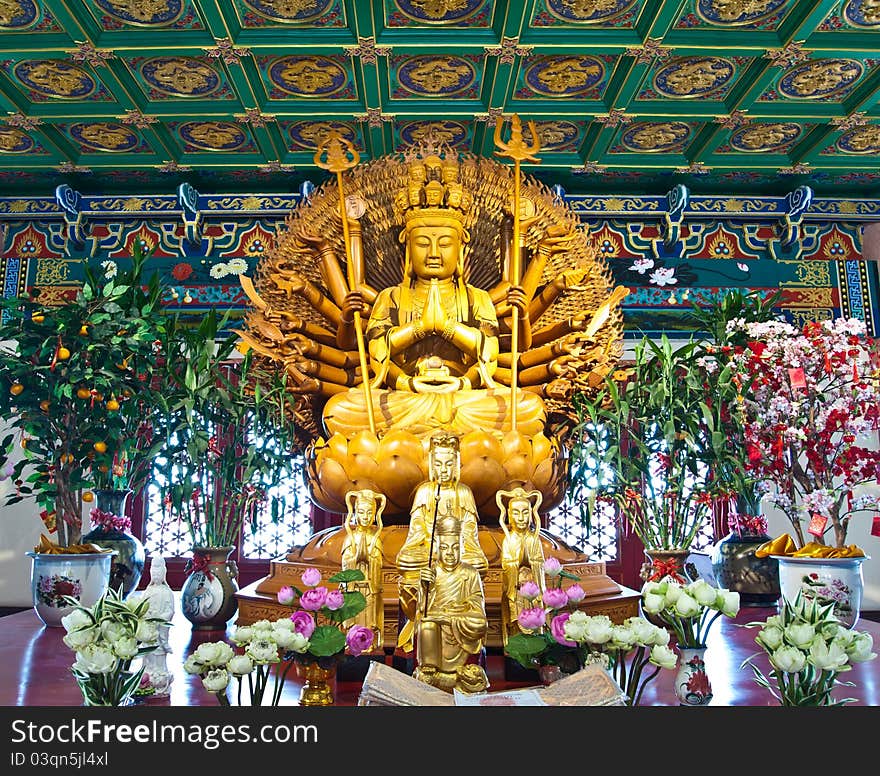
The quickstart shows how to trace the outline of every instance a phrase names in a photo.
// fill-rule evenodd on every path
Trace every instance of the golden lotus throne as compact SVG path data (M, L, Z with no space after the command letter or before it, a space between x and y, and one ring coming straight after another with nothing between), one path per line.
M338 173L293 210L252 278L240 277L252 304L240 333L243 346L287 373L306 463L306 481L313 503L330 513L346 514L346 493L368 489L386 496L382 532L385 646L396 644L400 619L396 557L406 538L414 493L428 478L429 436L442 430L460 437L460 481L473 492L479 516L479 543L489 563L483 577L489 628L486 646L501 647L501 533L496 493L518 487L540 492L543 517L563 500L567 470L567 436L575 421L570 399L577 392L594 390L621 357L623 325L619 302L628 289L613 286L611 274L572 211L544 185L527 177L515 192L519 174L500 162L426 144L361 165L339 138L330 138L327 168ZM269 575L239 592L239 625L285 614L275 595L311 565L329 574L340 569L345 530L342 526L321 530L281 560L272 561ZM637 613L638 593L616 585L605 573L605 567L542 529L545 557L556 556L586 589L583 609L607 614L618 621Z

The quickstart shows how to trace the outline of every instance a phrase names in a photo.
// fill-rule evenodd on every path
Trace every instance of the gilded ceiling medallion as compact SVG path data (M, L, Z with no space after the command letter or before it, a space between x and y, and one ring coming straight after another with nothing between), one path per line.
M568 97L580 95L601 82L605 74L605 68L601 61L591 56L546 56L528 67L524 76L526 84L536 93L551 97Z
M230 151L239 149L247 143L247 136L239 126L231 122L219 121L206 121L204 122L187 122L178 126L178 132L181 138L188 144L201 150L214 151Z
M729 82L735 72L734 64L726 59L718 57L685 57L673 59L657 71L653 81L654 89L660 94L666 97L682 99L704 97L716 92Z
M397 70L397 80L405 90L420 96L439 97L452 96L464 92L476 82L476 70L469 61L460 57L447 55L424 55L410 58L403 62Z
M850 0L844 5L843 12L843 16L849 24L859 27L875 27L880 26L880 0Z
M696 7L697 15L705 21L711 24L727 26L741 26L755 24L768 18L781 9L790 0L697 0Z
M134 150L139 144L139 138L136 133L124 125L113 122L101 122L87 123L83 122L70 125L69 130L70 136L84 147L93 150L105 152L124 152Z
M13 75L25 86L45 96L72 99L81 99L87 97L96 91L98 83L83 69L66 61L54 60L25 60L17 63L13 68Z
M573 150L573 145L578 139L580 135L579 127L573 122L561 120L553 121L539 121L535 122L540 141L542 151ZM530 144L533 142L531 132L528 127L524 127L522 131L524 141Z
M822 59L809 61L790 70L781 77L777 88L781 95L793 99L820 99L838 94L855 83L864 71L864 66L859 61L850 59Z
M19 129L11 127L0 127L0 153L18 154L27 153L35 148L35 142L31 137Z
M462 123L454 121L413 121L402 126L400 130L400 138L405 145L416 145L426 142L431 141L436 145L442 144L452 147L459 145L467 139L468 128Z
M357 145L357 137L354 128L349 124L337 121L300 121L289 125L287 131L293 145L291 150L316 150L319 143L327 137L333 131L338 132L344 139Z
M687 124L680 122L664 122L660 123L646 122L639 122L626 129L620 138L624 147L632 151L648 153L679 151L690 135L691 129Z
M221 78L215 69L205 62L189 57L155 57L147 60L140 64L140 74L148 84L163 94L178 97L206 97L217 91L221 85Z
M167 26L177 21L183 13L184 7L184 0L95 0L95 4L103 11L112 17L129 25L154 27L161 26Z
M284 22L309 22L318 19L328 11L333 4L335 0L242 0L243 4L264 18Z
M738 128L731 136L730 145L737 150L749 153L777 151L783 149L800 136L801 128L797 123L755 123Z
M556 18L568 23L603 23L622 15L636 4L636 0L546 0L548 12Z
M344 68L336 62L326 57L316 56L288 56L275 61L269 66L268 75L273 84L285 92L296 96L317 97L330 96L342 90L348 82L348 76Z
M40 14L38 6L34 0L0 0L0 30L20 30L29 27L39 19Z
M436 24L461 22L473 16L487 4L486 0L395 0L394 3L401 14L410 19L423 23Z
M836 147L841 151L848 154L875 154L880 153L880 125L869 125L859 127L844 134L837 140Z

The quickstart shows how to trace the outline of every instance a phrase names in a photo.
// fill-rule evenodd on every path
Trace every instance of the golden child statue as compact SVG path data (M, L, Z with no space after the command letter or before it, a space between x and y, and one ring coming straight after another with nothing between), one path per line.
M500 514L500 524L504 534L501 550L501 566L502 584L501 607L502 639L505 645L510 636L522 631L517 620L524 601L517 591L527 582L533 582L541 595L545 591L544 565L544 554L540 536L540 518L538 512L542 497L539 491L527 491L521 487L508 491L498 491L497 498ZM508 499L505 509L504 498Z
M437 521L434 539L434 550L437 560L436 566L421 568L420 585L401 593L401 609L416 622L417 641L415 678L450 692L454 689L471 693L485 691L490 684L483 668L469 660L482 650L488 628L481 574L472 566L462 561L463 534L461 521L450 514Z
M354 618L345 622L343 626L361 625L374 630L374 649L381 649L384 620L382 574L383 559L382 528L382 515L386 502L385 496L368 489L346 493L346 501L349 507L345 522L346 539L342 547L341 566L343 570L352 569L360 570L364 575L364 581L348 583L348 590L360 591L366 599L366 608Z

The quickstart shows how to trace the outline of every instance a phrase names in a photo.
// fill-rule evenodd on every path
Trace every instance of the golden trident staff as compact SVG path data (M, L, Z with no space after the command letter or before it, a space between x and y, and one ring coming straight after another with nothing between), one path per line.
M340 216L342 221L346 258L347 280L350 291L355 290L360 283L351 253L348 219L342 176L343 172L356 166L361 158L352 143L343 137L336 131L332 131L318 146L314 158L315 164L320 168L336 174L339 197ZM371 394L366 352L361 325L360 311L354 311L354 325L370 431L375 437L376 428Z
M520 211L521 161L541 162L535 155L540 149L540 140L534 121L527 122L533 142L529 145L523 141L521 120L516 113L511 118L511 134L508 143L502 142L501 131L505 120L501 115L497 118L494 135L494 143L500 150L495 151L496 155L513 159L514 163L513 247L508 275L511 286L518 286L520 282L521 264L520 225ZM517 407L516 394L518 378L518 341L519 309L512 305L511 360L511 429L517 430Z

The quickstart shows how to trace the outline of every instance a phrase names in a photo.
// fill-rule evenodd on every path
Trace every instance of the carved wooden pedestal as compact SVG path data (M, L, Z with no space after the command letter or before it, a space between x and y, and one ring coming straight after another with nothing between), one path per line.
M290 608L277 603L277 591L286 584L301 587L301 574L307 567L319 568L324 580L340 569L341 548L345 538L344 528L335 527L316 533L306 545L294 549L285 560L271 561L269 575L237 592L239 605L237 625L248 625L260 619L273 620L290 614ZM605 614L618 623L639 613L640 592L619 585L605 574L605 562L591 562L587 556L569 547L549 533L542 531L545 557L557 557L566 571L577 576L586 594L579 607L589 614ZM396 648L401 619L398 603L398 572L394 560L406 536L408 526L385 526L381 534L384 548L383 569L383 601L384 613L383 648ZM500 550L503 534L500 528L480 526L479 532L480 544L490 563L483 582L489 626L486 647L502 647L501 622L501 585Z

